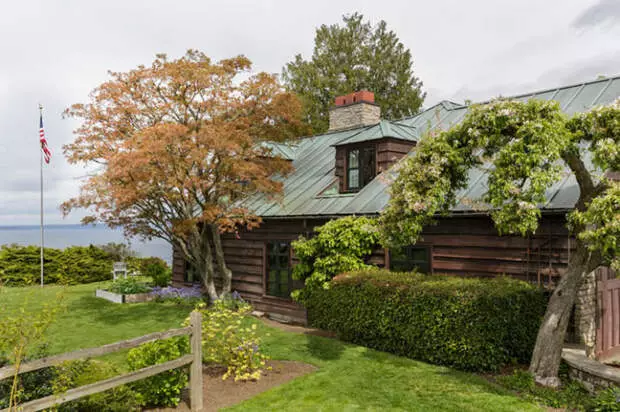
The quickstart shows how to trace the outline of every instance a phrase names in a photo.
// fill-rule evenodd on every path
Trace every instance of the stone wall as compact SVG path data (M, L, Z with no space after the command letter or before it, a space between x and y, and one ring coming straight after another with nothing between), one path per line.
M330 109L329 116L330 116L329 127L329 132L363 126L367 126L377 124L380 120L380 107L372 103L364 102L360 102L342 106L336 106Z
M595 354L596 340L596 327L597 305L596 275L594 271L587 275L577 293L575 316L575 323L578 341L585 346L587 357L594 358Z
M620 369L603 364L586 357L584 350L573 348L564 348L562 352L562 359L568 364L569 370L569 376L573 379L580 381L588 391L593 393L599 390L614 386L620 387Z

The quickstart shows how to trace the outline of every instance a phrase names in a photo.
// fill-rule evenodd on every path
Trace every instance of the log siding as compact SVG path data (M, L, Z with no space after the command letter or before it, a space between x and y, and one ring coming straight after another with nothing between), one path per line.
M536 283L540 278L547 284L550 275L559 276L565 271L574 243L567 232L565 216L559 215L545 215L536 234L529 237L511 236L500 236L488 216L467 216L443 218L438 224L425 229L420 244L431 246L431 273L459 276L488 277L505 275ZM233 271L232 288L237 291L259 311L275 314L295 322L304 323L306 316L304 309L287 299L266 295L267 242L274 240L295 240L301 235L309 236L316 227L325 223L328 219L266 219L259 228L240 233L238 238L232 235L225 235L222 240L227 265ZM190 286L184 280L185 263L181 253L175 249L173 256L173 284L177 286ZM369 264L389 268L389 249L376 249L369 258ZM295 264L296 260L294 256L291 261Z

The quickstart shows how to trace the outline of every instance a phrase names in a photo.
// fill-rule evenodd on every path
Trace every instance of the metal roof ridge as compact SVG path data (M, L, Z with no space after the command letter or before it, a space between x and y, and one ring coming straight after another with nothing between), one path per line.
M575 87L583 86L612 80L620 79L620 74L603 78L586 81L577 82L566 85L537 90L530 92L507 96L497 96L507 99L515 99L524 97L529 96L537 95L553 91L558 91ZM497 97L489 99L483 101L474 103L475 104L485 104L497 98Z

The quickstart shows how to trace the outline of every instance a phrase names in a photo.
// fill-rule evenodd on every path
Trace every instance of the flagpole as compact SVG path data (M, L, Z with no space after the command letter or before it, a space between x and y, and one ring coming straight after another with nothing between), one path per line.
M43 287L44 283L44 232L43 201L43 150L39 150L40 154L40 235L41 239L40 254L40 286ZM41 104L39 104L40 116L42 119L42 112L43 108Z

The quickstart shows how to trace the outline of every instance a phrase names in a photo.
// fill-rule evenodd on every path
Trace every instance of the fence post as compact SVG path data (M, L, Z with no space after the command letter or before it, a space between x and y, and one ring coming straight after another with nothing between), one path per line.
M202 314L198 311L191 311L190 320L192 330L190 340L191 351L193 358L190 368L190 395L191 411L195 412L199 412L203 410L203 386L202 363L202 332L201 328L202 324Z

